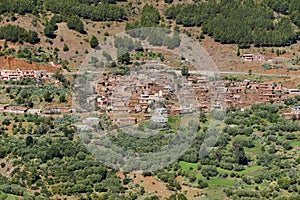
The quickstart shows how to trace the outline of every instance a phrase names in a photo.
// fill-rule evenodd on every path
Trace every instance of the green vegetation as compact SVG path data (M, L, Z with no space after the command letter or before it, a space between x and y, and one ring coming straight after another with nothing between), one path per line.
M15 43L17 42L21 43L26 42L33 44L37 43L39 42L38 33L30 30L28 31L25 29L16 25L12 25L8 24L9 25L1 26L0 29L0 39L4 39Z
M141 27L154 27L158 25L160 21L161 17L159 11L151 5L147 4L143 7L143 8L141 12L141 20L139 21L135 21L131 23L127 22L126 25L125 29L128 30Z
M197 155L202 145L203 135L207 129L200 130L198 135L189 150L180 158L178 163L173 163L172 168L166 167L164 172L176 172L177 174L185 177L185 184L191 187L202 188L209 194L217 188L225 193L225 195L231 198L237 196L246 198L247 197L274 199L285 196L291 199L296 198L298 191L299 184L296 180L299 175L299 173L296 167L300 161L299 158L300 154L296 149L299 145L299 138L297 134L300 130L300 125L299 121L291 121L280 117L279 113L280 109L284 109L287 105L294 105L298 103L299 97L287 100L285 105L258 104L242 112L235 109L228 110L225 120L226 125L223 129L223 133L218 140L217 147L211 150L208 156L199 160ZM270 190L269 184L275 184ZM265 190L271 191L265 194ZM168 177L173 176L169 173ZM219 190L218 195L222 194ZM284 192L281 194L277 191Z
M198 167L199 166L195 163L191 163L183 161L180 161L179 163L181 168L185 171L192 170L190 169L196 170Z
M98 39L93 35L90 41L90 44L91 48L94 48L98 46L99 44Z
M242 48L248 47L252 43L257 46L281 46L288 45L292 42L296 42L297 36L290 20L285 17L278 17L278 22L274 24L273 22L274 18L273 10L260 3L252 0L243 2L242 5L239 0L231 1L227 1L212 1L197 3L173 5L167 9L166 8L165 14L167 18L175 20L177 24L181 24L185 26L201 26L204 33L213 36L215 40L224 43L236 43ZM298 1L293 1L293 4L299 5Z
M93 20L94 21L118 20L124 19L125 15L125 14L124 10L116 5L110 4L105 4L107 3L97 5L96 1L95 0L95 5L91 5L90 1L70 0L63 1L57 0L46 0L44 4L45 4L46 9L54 13L74 15L78 15L80 17Z
M8 12L12 13L16 13L24 15L26 13L33 13L35 10L37 5L37 1L33 0L2 0L0 4L0 13L2 14Z
M292 71L296 71L300 70L300 67L289 67L285 70L288 72Z
M167 188L178 193L183 192L177 177L182 175L185 185L205 190L209 196L218 187L218 195L236 198L234 196L273 199L287 197L293 199L297 198L299 184L298 179L299 173L297 167L300 162L299 155L299 138L300 124L298 120L288 120L281 117L279 113L288 106L298 105L300 101L299 96L287 100L283 105L258 104L242 111L233 108L228 110L224 122L222 134L219 138L216 145L205 158L199 159L199 152L207 151L207 147L202 145L209 123L205 120L207 116L200 115L199 123L204 126L197 130L197 135L190 147L178 160L163 169L150 173L144 173L143 176L152 176L165 183ZM138 196L144 196L143 191L132 190L130 186L133 182L129 177L121 181L116 175L116 171L108 169L93 158L78 139L73 126L80 119L70 115L53 118L27 114L23 115L0 114L0 157L5 162L0 167L9 170L7 166L13 165L10 178L0 176L2 196L5 194L26 197L47 198L57 195L77 196L76 198L86 198L92 194L102 198L118 198L131 199L124 191L128 190ZM110 140L115 144L126 149L131 152L152 153L168 143L175 133L172 125L178 120L171 117L169 123L162 126L152 123L147 123L139 127L142 132L145 128L154 129L160 128L159 134L149 138L137 138L121 132L110 135ZM24 100L33 100L41 96L40 102L62 102L68 90L47 86L33 90L10 87L1 89L16 102L22 105ZM111 127L106 118L101 116L100 128L107 128ZM55 77L63 81L62 75L56 73ZM36 193L31 193L27 190L42 192Z
M0 93L2 95L8 96L11 104L22 106L33 107L37 105L39 105L43 103L60 103L60 98L62 98L62 96L66 96L69 92L66 88L61 89L55 86L45 86L37 88L34 86L30 86L30 84L34 84L34 82L28 82L31 80L24 80L19 82L24 84L22 85L28 85L28 87L24 88L13 86L13 85L9 87L3 88L1 88ZM62 83L68 85L67 80L64 81L62 78L58 77L60 75L55 75L55 78L56 77L62 81Z
M84 25L83 23L78 16L75 15L70 17L67 20L67 25L69 28L70 29L78 31L80 33L85 33L84 29Z
M119 21L126 21L125 29L130 36L115 37L114 45L117 50L117 61L106 51L102 52L108 63L101 62L95 57L91 57L89 63L97 68L108 68L111 74L124 76L129 74L131 69L131 60L165 59L163 53L155 53L148 49L143 49L142 41L154 46L164 46L171 50L180 46L181 40L178 33L171 33L170 28L174 26L176 31L180 31L180 25L187 27L196 27L194 39L204 39L206 34L213 37L216 42L238 44L236 55L241 56L241 48L246 48L253 44L258 47L263 46L281 46L293 44L299 39L300 13L300 0L248 0L244 1L232 0L217 0L186 2L169 0L165 0L163 12L155 4L149 3L106 0L1 0L0 11L4 25L0 27L0 39L5 40L0 55L11 56L30 62L63 64L66 69L67 63L58 58L59 51L76 52L78 58L82 55L79 50L68 47L71 43L63 38L57 38L63 45L63 49L53 48L59 23L65 22L70 30L76 30L76 36L89 44L92 49L99 45L98 36L88 32L91 26L95 29L99 29L97 23L90 21L117 21L113 23L101 23L105 38L112 35L115 31L105 30L111 26L121 28ZM212 135L209 129L211 117L217 112L210 114L200 113L199 118L189 126L196 136L186 151L170 165L157 171L142 173L144 177L151 176L157 180L165 183L166 188L174 193L167 200L186 200L185 191L187 187L200 189L210 199L227 198L234 199L299 199L300 189L299 173L300 157L300 127L299 116L294 115L289 119L283 118L281 114L291 110L291 107L300 105L300 96L287 99L282 104L256 104L242 111L238 108L228 108L221 128L223 133L213 140L217 142L214 147L210 147L207 137ZM148 193L142 185L148 181L127 170L144 167L135 162L129 163L123 173L102 165L83 145L92 141L96 144L94 135L84 132L84 138L79 138L75 128L82 120L73 115L57 115L56 111L51 111L52 117L27 114L0 113L0 199L110 199L123 200L146 199L160 199L153 193ZM51 78L58 80L58 84L46 83L41 79L22 79L18 81L0 81L0 103L31 108L70 107L72 79L56 72ZM166 124L146 122L137 126L142 135L146 129L159 131L150 137L138 137L127 134L114 127L107 116L100 114L100 123L96 124L92 129L106 129L108 138L113 144L132 153L153 153L166 146L177 136L176 131L181 128L180 117L169 117ZM8 47L8 42L37 44L40 40L37 33L18 26L4 23L15 22L19 15L33 18L31 24L38 29L47 37L48 47L21 47L17 50ZM266 80L276 80L279 76L266 76L256 75L249 71L249 74L223 75L218 79L240 81L247 79L258 82ZM262 64L262 70L283 69L281 65ZM189 76L188 66L178 62L182 66L181 71L182 76ZM294 65L300 64L296 52L290 62ZM287 52L278 48L271 51L278 56ZM107 158L116 163L120 161L119 157L111 155ZM300 70L299 66L286 68L288 72ZM87 103L83 94L78 103ZM99 145L107 145L107 140L99 141ZM139 62L135 62L133 66L139 69ZM166 95L170 104L172 95ZM140 11L136 17L136 11L133 7ZM186 59L181 55L181 61ZM193 34L185 31L189 36ZM162 27L158 29L150 27Z
M282 69L283 67L278 65L277 67L277 65L263 64L262 66L263 70L279 69Z

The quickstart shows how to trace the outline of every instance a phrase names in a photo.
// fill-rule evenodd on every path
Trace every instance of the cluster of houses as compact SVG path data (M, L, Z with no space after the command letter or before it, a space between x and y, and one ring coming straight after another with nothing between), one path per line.
M210 81L206 76L191 75L180 82L180 87L185 89L180 95L176 94L179 86L178 81L154 70L153 73L143 74L145 73L137 72L136 76L126 77L119 75L106 74L98 82L96 88L97 94L86 100L95 102L99 112L103 112L107 114L115 125L133 125L145 120L151 120L158 123L167 123L169 117L192 113L196 111L209 112L215 109L223 109L227 107L246 108L257 103L280 103L287 99L296 95L300 95L300 89L289 89L284 87L280 84L270 83L261 83L245 80L240 82L227 80ZM0 112L19 114L23 114L27 113L32 114L45 115L71 113L76 111L74 109L66 108L31 109L23 107L7 105L0 105ZM28 77L32 78L41 76L42 72L31 70L1 70L1 78L4 80L18 80L23 77ZM291 114L300 115L300 105L292 108ZM179 100L180 98L184 99L184 103Z
M3 80L20 80L24 78L32 78L30 79L37 78L47 78L48 76L45 70L23 70L18 69L14 70L1 70L0 73L0 79Z
M97 86L98 96L96 103L100 110L107 113L115 124L120 125L124 125L135 124L142 120L148 119L155 122L166 123L169 116L175 116L186 113L191 113L197 110L205 112L209 112L214 109L222 109L227 107L246 108L257 103L280 103L288 98L296 95L300 95L299 89L289 89L284 87L280 84L270 83L262 83L245 80L240 82L227 80L213 81L209 81L207 77L193 75L188 77L181 87L187 87L193 90L191 94L184 94L184 98L194 98L197 104L183 105L175 101L168 99L175 89L168 81L166 77L156 77L155 81L149 79L148 81L135 79L127 80L122 80L123 77L116 75L107 75L99 81ZM300 107L295 107L292 112L300 114ZM139 77L144 77L141 73ZM123 86L121 89L119 85Z
M266 61L265 57L262 55L245 54L243 54L242 57L243 61L258 61L263 62L261 61Z
M33 114L42 115L46 115L61 114L65 114L74 112L74 109L66 108L52 108L36 109L19 106L16 106L8 104L0 104L0 112L4 113L21 114L30 114L35 115Z
M267 58L263 55L260 54L256 55L249 53L245 53L247 54L243 54L241 57L243 61L248 62L254 62L256 61L261 62L273 62L273 59L271 58Z

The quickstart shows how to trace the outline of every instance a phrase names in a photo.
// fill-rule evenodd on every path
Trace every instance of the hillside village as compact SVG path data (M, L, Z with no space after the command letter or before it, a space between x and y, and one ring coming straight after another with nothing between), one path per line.
M300 89L289 89L284 87L280 84L264 83L260 83L247 80L240 82L226 80L226 81L210 82L207 77L193 75L188 77L187 78L187 85L191 86L197 104L186 107L173 103L168 103L159 108L153 110L154 113L160 113L160 118L156 117L152 117L152 120L156 122L167 122L166 116L175 116L184 113L192 112L196 110L207 113L215 109L222 109L228 107L233 107L243 109L251 107L251 105L259 103L282 103L287 99L300 94ZM151 104L155 102L166 102L166 97L172 94L175 89L170 86L158 81L154 82L150 80L142 84L136 80L130 83L134 90L131 92L129 101L125 101L124 96L113 97L109 94L120 93L118 85L122 82L120 76L108 75L99 81L97 86L99 95L96 102L100 110L110 113L113 121L117 124L136 123L141 118L146 119L150 119L149 110L151 110ZM125 116L131 116L127 119L112 117L115 115L119 116L122 111ZM291 109L290 115L296 114L295 109ZM289 113L285 113L285 116L289 116Z
M281 103L285 100L300 94L300 89L289 89L284 87L278 83L272 83L256 82L248 80L238 81L224 80L210 81L208 77L198 74L192 74L184 78L183 87L191 91L190 96L186 94L184 95L186 99L190 98L193 99L193 103L183 105L176 99L175 90L178 89L169 77L162 75L157 71L152 73L152 79L147 73L139 72L135 72L135 76L124 77L120 75L107 74L98 81L96 88L97 94L92 96L88 101L94 101L99 112L108 114L114 124L121 125L133 125L145 120L151 120L155 122L162 123L168 122L168 117L198 111L208 113L215 109L223 109L233 107L242 109L249 108L251 105L259 103ZM77 112L75 108L60 107L42 109L28 108L6 104L0 106L0 112L4 112L18 114L23 114L25 113L43 115L63 114ZM0 70L0 79L5 80L20 80L24 78L37 79L43 79L51 77L46 71L40 70ZM290 118L293 115L299 115L299 107L294 107L287 113L283 113L283 116ZM159 105L154 106L154 103Z

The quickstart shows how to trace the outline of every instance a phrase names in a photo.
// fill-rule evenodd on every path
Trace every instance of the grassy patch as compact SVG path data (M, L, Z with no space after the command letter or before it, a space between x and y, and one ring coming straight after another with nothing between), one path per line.
M300 142L299 141L295 141L290 144L294 147L300 147Z
M7 194L4 193L0 191L0 199L11 200L17 200L18 199L15 195Z
M262 168L262 166L252 166L247 168L244 170L240 172L242 173L246 173L247 174L251 172L256 171Z
M247 174L250 175L251 173L251 175L262 168L262 166L253 166L249 167L244 169L246 170L239 171L235 173ZM221 174L224 173L230 174L231 171L232 173L232 171L220 168L217 168L217 169Z
M207 198L202 198L205 199L211 199L215 200L220 199L224 199L226 197L225 193L222 192L223 188L220 186L212 188L207 188L203 189L203 193L206 193L207 194Z
M212 179L208 180L209 186L215 187L213 186L219 186L219 185L221 186L232 187L239 184L239 181L235 180L228 179L214 178L210 178Z
M191 167L193 170L197 170L198 168L198 164L194 163L184 162L186 161L180 161L179 164L181 168L185 171L189 171Z
M223 173L227 173L228 174L232 171L224 169L223 169L219 167L217 168L218 172L222 174Z
M260 151L260 149L256 147L257 148L253 147L255 148L245 148L243 149L247 152L254 152L255 153Z
M176 122L176 119L173 117L169 117L168 119L168 123L172 124Z

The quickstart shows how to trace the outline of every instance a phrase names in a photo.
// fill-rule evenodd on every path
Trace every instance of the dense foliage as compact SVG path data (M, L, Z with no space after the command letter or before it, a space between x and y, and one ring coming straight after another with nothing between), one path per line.
M2 122L0 138L0 158L5 158L11 161L14 165L10 172L10 178L5 178L0 175L1 182L0 191L7 193L25 197L38 198L48 198L56 194L63 195L75 195L79 198L81 194L95 191L108 193L105 195L116 196L124 190L119 179L114 172L110 170L95 160L87 151L81 143L73 139L75 129L68 126L78 120L71 116L66 116L54 119L29 115L14 117L7 116L6 119L19 126L14 128L19 130L15 132L20 136L7 136L6 131L7 124L5 120ZM33 192L40 191L37 193L30 193L25 189L30 188ZM6 165L1 165L4 170ZM27 128L24 124L30 124ZM53 135L50 137L46 135Z
M75 30L81 33L82 33L86 32L84 30L84 25L83 23L78 16L75 15L70 17L67 20L67 25L69 29Z
M292 21L298 26L300 26L300 2L297 0L266 0L263 2L275 11L282 14L289 15Z
M35 0L2 0L0 3L0 12L1 14L7 12L23 14L28 13L32 13L36 7L37 5L37 1Z
M167 18L176 20L177 23L186 26L201 26L204 33L206 33L214 37L215 40L224 43L236 43L243 47L247 47L253 43L257 46L278 46L287 45L296 41L297 35L294 30L294 28L288 18L283 16L276 18L276 23L273 23L275 19L272 9L269 8L252 0L241 2L236 0L232 1L222 0L224 1L211 1L203 3L178 5L173 5L167 9L166 8L165 14Z
M99 44L97 37L96 37L93 35L90 41L90 44L91 48L94 48L98 46Z
M89 5L91 4L89 3L82 3L85 1L76 0L68 0L64 1L56 0L46 0L45 5L46 9L54 13L59 13L65 15L74 15L95 21L116 20L121 20L125 17L125 13L124 9L121 8L116 5L110 4Z
M28 32L26 29L25 29L16 25L12 25L8 24L10 25L1 26L0 29L0 39L4 39L8 41L14 42L21 42L19 43L27 42L33 44L38 43L39 41L38 35L37 32L29 30Z

